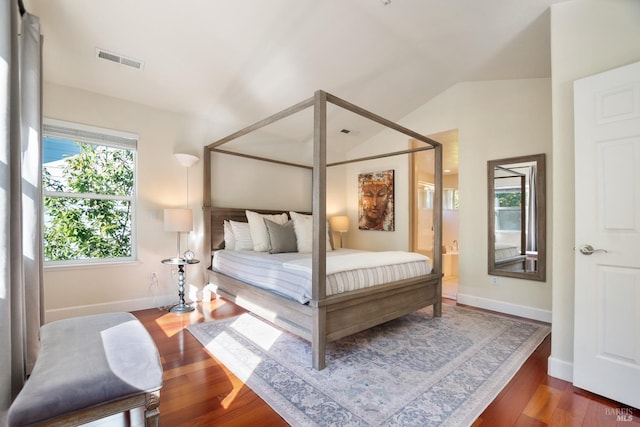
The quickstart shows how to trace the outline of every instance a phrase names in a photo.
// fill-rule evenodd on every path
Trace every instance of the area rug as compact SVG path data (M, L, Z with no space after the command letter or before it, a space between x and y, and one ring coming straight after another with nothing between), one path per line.
M309 343L249 314L221 320L192 325L187 328L214 357L220 361L293 426L467 426L475 420L508 382L550 331L548 325L458 307L444 305L442 318L433 318L430 307L327 345L327 368L316 372L311 366L311 349Z

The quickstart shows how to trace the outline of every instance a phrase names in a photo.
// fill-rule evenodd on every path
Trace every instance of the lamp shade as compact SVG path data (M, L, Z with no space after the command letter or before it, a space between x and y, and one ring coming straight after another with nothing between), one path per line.
M340 232L340 233L349 231L349 217L347 216L335 216L330 218L330 223L332 231Z
M195 164L199 159L200 158L196 156L191 154L185 153L174 153L174 156L180 165L184 167L189 168Z
M188 232L193 230L193 215L191 209L175 208L171 208L167 209L164 209L164 230L171 232Z

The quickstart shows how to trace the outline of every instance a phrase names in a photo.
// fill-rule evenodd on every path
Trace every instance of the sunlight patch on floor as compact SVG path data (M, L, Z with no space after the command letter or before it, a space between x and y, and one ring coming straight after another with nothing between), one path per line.
M244 382L240 380L230 371L226 367L222 366L229 381L232 385L232 389L220 402L221 406L225 409L229 409L235 399L245 386Z
M233 388L220 403L226 408L229 407L244 385L264 359L255 353L246 345L239 341L227 332L221 332L212 339L205 347L221 364L224 368L229 380L233 384ZM282 332L247 313L238 317L229 327L260 348L267 350L278 340Z
M231 328L232 328L260 347L264 350L269 350L282 334L281 331L259 319L249 314L244 314L231 324Z
M256 368L262 362L262 358L257 355L247 348L226 332L222 332L210 341L205 347L211 354L215 354L215 356L223 365L230 366L234 365L238 366L237 376L242 382L246 382Z
M171 337L182 331L189 325L193 323L197 323L204 316L197 309L189 313L177 314L168 312L155 320L156 324L160 327L167 337Z

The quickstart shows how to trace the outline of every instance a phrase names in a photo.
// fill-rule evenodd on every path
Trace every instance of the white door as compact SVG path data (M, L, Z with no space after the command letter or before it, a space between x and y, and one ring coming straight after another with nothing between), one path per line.
M574 83L575 139L575 325L574 348L574 385L640 409L640 62L579 80Z

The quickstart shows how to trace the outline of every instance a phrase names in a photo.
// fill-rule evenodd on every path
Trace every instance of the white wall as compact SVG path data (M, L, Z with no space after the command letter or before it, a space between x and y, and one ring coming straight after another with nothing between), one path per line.
M409 159L407 155L382 158L365 162L352 163L347 166L345 175L346 203L348 214L350 218L350 229L345 240L345 247L368 250L408 250L410 246L409 233L409 212L407 208L409 204ZM394 170L394 205L395 231L384 231L358 230L358 175L377 171ZM385 153L407 149L409 137L396 131L387 129L350 151L347 157L352 158L366 157L375 153Z
M138 181L137 228L138 261L130 263L60 268L44 268L46 321L79 315L120 310L129 311L177 303L177 282L174 269L161 264L161 260L175 255L176 234L163 232L163 208L168 207L182 207L186 202L187 171L173 157L173 152L187 152L202 157L203 147L224 136L210 123L202 119L159 110L67 87L46 83L43 96L45 117L139 134L137 174ZM225 155L212 155L212 205L219 207L239 207L311 211L311 171ZM188 235L188 243L202 263L186 267L188 300L198 299L206 279L205 270L210 265L209 252L202 247L203 226L202 209L202 175L204 161L200 160L189 171L189 204L194 214L194 231ZM345 167L334 167L327 172L327 216L345 214ZM151 276L155 271L160 285L153 288ZM183 250L187 241L186 236L181 239Z
M500 277L498 286L493 285L487 272L487 166L489 160L532 154L545 153L551 165L551 88L549 79L518 80L459 83L433 99L400 121L404 125L426 135L449 129L459 129L459 190L460 194L459 235L460 256L459 261L459 301L468 304L549 321L551 308L551 281L541 282ZM548 224L552 224L550 216L551 176L548 176ZM547 234L548 247L552 246L552 234ZM551 265L546 276L551 277Z
M177 287L175 278L170 267L161 264L160 260L174 256L176 245L176 234L163 231L163 208L168 207L183 207L186 202L186 169L179 165L173 156L173 152L186 152L202 156L202 147L211 142L209 125L204 121L54 84L45 84L43 97L45 118L46 117L139 134L137 174L138 179L137 230L138 262L86 267L45 268L44 281L46 321L77 315L118 310L133 310L172 303L177 301ZM205 259L200 242L202 233L202 160L189 169L189 201L194 213L194 231L189 236L189 246L196 251L198 258ZM187 267L187 283L200 288L204 282L204 270L208 264L204 260L201 264ZM159 284L157 288L151 287L153 271L157 273ZM183 237L183 249L187 240Z
M312 174L310 170L220 154L214 152L211 156L212 162L212 205L218 207L239 207L283 210L312 211ZM327 216L346 214L344 181L346 166L337 166L327 169Z
M212 157L212 205L218 207L242 207L249 208L298 210L307 211L311 210L311 171L307 169L285 166L273 163L214 153Z
M555 4L551 10L552 88L553 96L553 162L552 167L554 179L553 206L553 258L553 315L551 356L549 360L549 374L571 381L573 357L574 279L574 160L573 81L600 72L640 60L640 2L633 0L602 1L598 0L579 0Z

